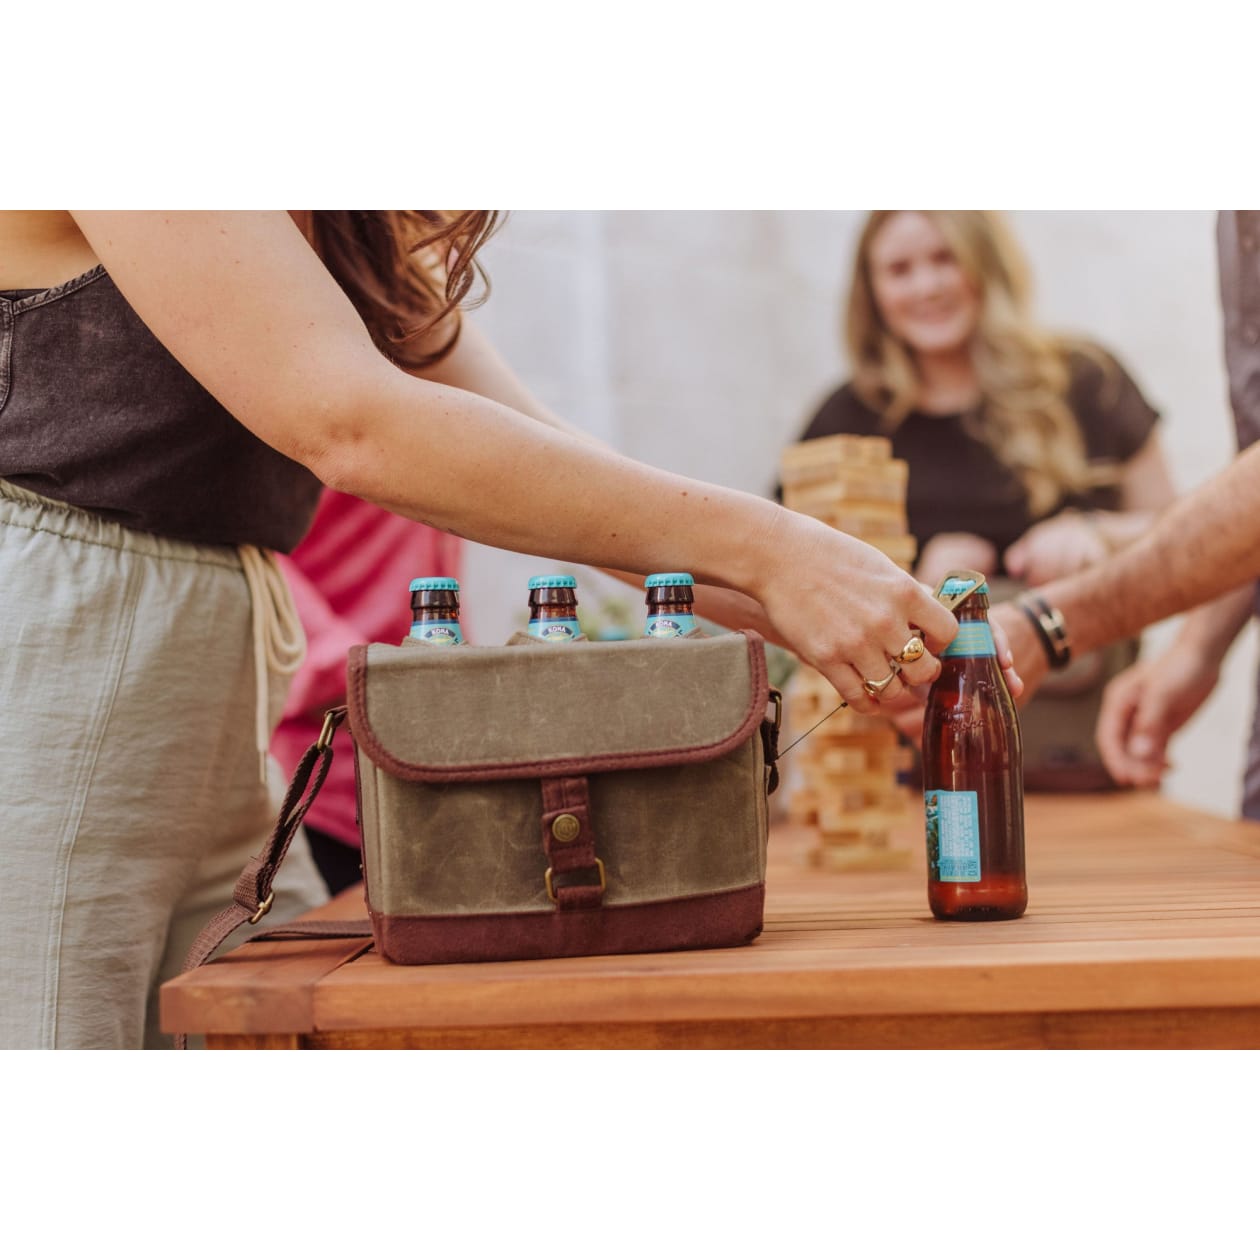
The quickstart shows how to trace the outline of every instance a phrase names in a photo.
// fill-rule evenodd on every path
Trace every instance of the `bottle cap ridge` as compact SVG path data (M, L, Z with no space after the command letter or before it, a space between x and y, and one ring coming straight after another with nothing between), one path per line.
M971 583L965 579L949 578L944 581L941 588L941 595L946 596L956 595L970 587ZM978 593L989 594L989 589L987 581L982 583L970 593Z
M425 577L412 580L409 585L409 590L413 592L423 590L446 590L459 591L459 584L457 580L449 577Z
M644 582L645 588L669 586L694 585L694 579L690 573L680 572L672 572L670 573L660 573L649 575Z
M528 583L528 589L533 590L547 588L576 588L576 579L570 575L545 575L532 577Z

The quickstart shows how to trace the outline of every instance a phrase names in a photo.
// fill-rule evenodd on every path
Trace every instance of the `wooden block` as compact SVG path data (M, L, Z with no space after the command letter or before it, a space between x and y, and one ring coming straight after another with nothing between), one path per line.
M820 768L828 775L861 775L867 772L867 759L865 751L859 748L827 748L822 751L819 761Z
M816 816L819 821L826 817L848 816L862 812L873 804L866 789L862 785L850 786L828 785L815 793L818 804Z
M797 486L784 490L784 505L798 511L859 511L863 513L879 513L882 506L884 515L903 513L908 479L908 464L903 460L890 460L883 464L837 470L833 476L808 485Z
M840 509L822 511L818 518L840 531L867 541L880 537L899 537L907 533L907 519L904 509L897 505L881 504L876 507L859 507L845 505Z
M912 536L904 535L897 537L869 537L862 539L900 565L908 570L912 567L918 551L917 539Z
M824 740L819 738L831 723L827 723L809 736L809 740L819 743L825 742L829 748L856 749L864 751L869 757L874 754L890 755L897 746L897 736L894 729L884 724L878 729L852 731L828 732ZM806 744L799 746L804 749Z
M780 456L780 480L784 488L830 478L837 472L865 465L879 466L891 458L891 441L882 437L863 437L855 435L833 435L828 437L793 444L783 449Z
M894 774L887 770L868 771L862 773L832 774L820 769L810 776L810 787L819 799L829 798L835 792L859 789L866 794L872 805L885 800L893 802L896 808L901 809L901 799L905 794L904 788L897 784Z

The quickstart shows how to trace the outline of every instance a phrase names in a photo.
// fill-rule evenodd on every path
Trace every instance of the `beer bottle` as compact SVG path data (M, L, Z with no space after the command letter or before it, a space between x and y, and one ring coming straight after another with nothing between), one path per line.
M659 638L680 637L695 629L693 577L688 573L676 572L652 574L645 579L647 613L645 621L644 637Z
M444 577L415 578L409 585L413 620L409 638L433 645L455 645L464 643L459 620L459 584L455 579Z
M1015 919L1024 913L1027 902L1025 867L1021 737L1015 708L998 663L988 616L988 583L981 582L954 610L959 623L958 634L942 654L942 672L932 686L927 701L922 742L928 872L928 901L933 914L940 919L975 920ZM966 591L971 582L950 576L938 592L944 598Z
M566 575L542 575L529 579L529 601L530 617L527 633L548 642L564 643L573 641L582 632L575 612L578 602L576 594L576 578Z

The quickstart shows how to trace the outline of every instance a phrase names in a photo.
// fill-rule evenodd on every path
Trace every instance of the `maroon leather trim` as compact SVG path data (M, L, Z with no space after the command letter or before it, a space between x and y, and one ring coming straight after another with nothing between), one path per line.
M769 691L763 640L754 630L739 630L747 642L750 672L749 705L737 728L725 737L707 744L634 752L536 760L439 767L407 762L396 757L380 743L368 717L366 703L367 645L352 646L348 655L347 686L350 730L359 749L383 770L399 780L425 782L456 782L553 777L711 761L737 748L751 736L764 715Z
M765 886L761 883L734 890L627 906L606 906L601 909L445 916L400 916L370 911L377 950L385 959L398 964L432 964L515 960L727 947L750 943L762 930Z
M600 907L603 894L596 857L595 834L590 811L589 780L584 776L541 779L542 814L541 819L542 842L551 874L558 908L564 911ZM577 820L577 833L566 840L557 839L553 831L553 824L562 814ZM579 881L562 881L559 877L580 873L584 878Z

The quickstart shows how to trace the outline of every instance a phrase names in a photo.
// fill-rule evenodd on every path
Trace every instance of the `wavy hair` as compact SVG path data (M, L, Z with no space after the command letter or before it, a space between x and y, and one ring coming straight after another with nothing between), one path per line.
M441 361L455 347L460 331L459 309L477 306L488 296L489 283L476 254L502 222L498 211L367 210L307 211L294 215L310 243L362 317L376 345L392 360L408 370L419 370ZM482 292L470 301L468 296L476 280L482 283Z
M1030 311L1031 278L1023 255L1001 216L989 211L919 211L937 225L959 264L980 295L980 312L970 349L981 396L980 405L963 421L1023 483L1032 513L1046 515L1065 497L1115 480L1115 469L1088 463L1083 439L1068 402L1070 349L1100 358L1088 344L1049 334L1034 323ZM891 433L916 406L922 382L911 350L890 332L878 311L871 274L870 247L878 232L897 211L872 211L859 235L844 324L855 391L864 402L883 417L883 430Z

